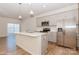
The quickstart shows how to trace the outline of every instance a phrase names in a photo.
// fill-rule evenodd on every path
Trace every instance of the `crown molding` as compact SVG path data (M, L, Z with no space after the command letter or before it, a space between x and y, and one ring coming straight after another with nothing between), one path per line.
M78 5L79 4L74 4L76 5L73 5L62 8L56 10L50 11L46 13L41 14L36 16L37 18L46 16L55 14L68 11L72 10L77 9L79 8Z

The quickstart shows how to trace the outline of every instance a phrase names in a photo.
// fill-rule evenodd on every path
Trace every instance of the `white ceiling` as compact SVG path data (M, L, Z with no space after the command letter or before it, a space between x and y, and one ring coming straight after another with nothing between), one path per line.
M73 5L75 3L33 3L31 4L23 3L20 5L17 3L0 3L0 16L5 17L15 18L18 19L18 16L21 15L23 19L28 18L26 17L30 17L30 11L33 10L34 11L34 15L37 15L48 12L49 11L51 11L57 9L62 8L66 6ZM45 5L47 7L44 8L41 6Z

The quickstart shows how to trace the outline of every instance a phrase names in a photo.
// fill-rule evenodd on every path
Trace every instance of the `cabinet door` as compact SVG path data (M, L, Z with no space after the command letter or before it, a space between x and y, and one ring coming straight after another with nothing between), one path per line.
M47 52L48 44L48 40L47 35L43 35L42 38L42 42L41 40L42 44L42 54L46 54Z
M57 37L57 43L58 45L62 45L63 46L64 45L64 41L63 36L64 38L63 33L64 32L58 32Z
M52 32L54 31L48 33L48 41L52 42L56 42L57 37L56 39L57 36L57 32Z

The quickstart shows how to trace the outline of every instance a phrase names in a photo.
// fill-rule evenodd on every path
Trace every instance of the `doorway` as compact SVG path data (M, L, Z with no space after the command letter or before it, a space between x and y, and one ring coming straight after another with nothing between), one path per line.
M9 54L12 53L14 53L16 49L16 43L15 32L20 32L20 24L10 23L8 23L7 28L7 37L8 35L7 40L7 46L8 50L7 48Z

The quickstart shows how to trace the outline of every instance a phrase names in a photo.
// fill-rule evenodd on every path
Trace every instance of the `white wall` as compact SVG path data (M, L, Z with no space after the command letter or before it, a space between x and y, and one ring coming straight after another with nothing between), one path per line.
M34 17L26 19L24 19L21 23L21 30L22 32L26 32L27 30L27 32L31 31L35 31L36 29L36 18Z
M20 20L10 18L4 17L0 17L0 37L8 36L7 35L7 24L10 23L20 23Z

